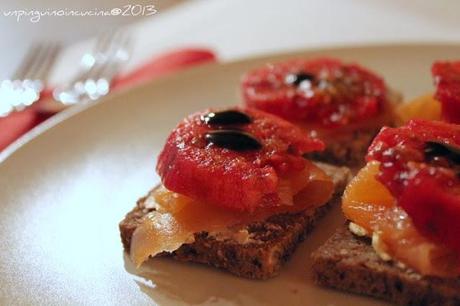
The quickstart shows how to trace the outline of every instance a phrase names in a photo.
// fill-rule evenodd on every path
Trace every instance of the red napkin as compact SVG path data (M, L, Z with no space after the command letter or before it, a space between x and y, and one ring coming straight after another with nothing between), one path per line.
M190 48L171 52L155 57L133 72L117 77L113 80L112 87L113 90L135 85L178 70L197 64L216 61L216 57L213 52L203 49ZM37 111L37 107L44 98L51 96L51 91L47 90L42 93L41 98L43 99L24 111L13 113L4 118L0 118L0 152L15 140L28 131L51 116L53 114L44 114Z

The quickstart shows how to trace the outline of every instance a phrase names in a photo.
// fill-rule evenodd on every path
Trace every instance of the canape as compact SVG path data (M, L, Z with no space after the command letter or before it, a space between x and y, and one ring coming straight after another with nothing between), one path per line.
M337 199L350 176L347 168L316 164L304 158L303 154L324 149L324 142L310 137L305 131L278 117L253 109L233 108L224 110L208 110L190 115L180 122L170 134L158 159L157 170L162 183L137 202L137 206L130 212L120 224L122 242L132 261L139 266L150 257L165 256L182 261L202 263L226 270L239 276L257 279L265 279L277 274L281 266L313 227L316 222Z
M377 135L369 149L366 166L357 174L346 188L342 200L342 209L349 222L346 228L341 229L313 254L314 264L313 269L316 282L322 285L382 298L403 305L460 305L460 163L460 125L451 124L438 121L413 120L401 128L385 128Z
M338 59L328 58L320 58L308 60L293 60L267 65L249 72L243 76L241 84L243 97L246 105L277 115L307 130L313 135L322 139L326 143L325 151L311 153L312 157L323 161L351 166L358 166L364 163L364 157L368 146L382 126L392 126L395 122L394 107L402 99L399 95L389 89L382 78L375 73L357 64L344 63Z

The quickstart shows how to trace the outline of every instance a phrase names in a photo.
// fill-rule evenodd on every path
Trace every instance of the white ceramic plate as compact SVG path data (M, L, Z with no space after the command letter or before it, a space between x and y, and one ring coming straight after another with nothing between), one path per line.
M1 156L0 173L0 240L3 245L0 249L0 304L103 304L138 305L155 303L165 305L199 304L246 305L382 305L380 301L317 287L311 281L309 272L310 264L309 254L323 242L343 221L338 208L324 219L310 237L300 247L278 277L267 281L252 281L238 278L226 273L199 265L178 263L167 259L152 259L137 272L123 253L118 230L118 223L133 206L136 200L159 181L155 171L155 158L169 132L185 114L211 106L231 105L239 101L238 86L240 75L248 69L268 61L300 56L329 55L356 61L375 70L384 76L390 85L410 97L433 90L429 67L434 60L459 58L460 46L436 45L401 46L351 48L310 51L247 60L233 63L207 65L165 78L109 98L76 114L72 111L62 114L46 125L34 132L38 137L26 137Z

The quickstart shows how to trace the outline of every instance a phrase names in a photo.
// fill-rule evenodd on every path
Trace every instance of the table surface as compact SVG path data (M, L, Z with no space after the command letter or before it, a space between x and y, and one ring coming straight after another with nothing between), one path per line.
M302 0L275 1L271 0L197 0L193 1L173 0L154 1L136 0L131 2L120 0L81 0L77 3L73 1L45 0L39 1L7 0L0 3L0 40L4 42L0 64L0 78L8 77L19 62L26 49L34 40L55 39L71 44L61 53L51 77L51 84L64 80L76 72L81 55L91 48L91 41L80 41L111 28L123 26L134 35L133 57L124 70L129 70L156 54L179 47L190 46L204 46L215 50L221 60L225 61L257 55L291 50L341 45L356 45L409 42L445 42L460 43L460 20L458 16L460 1L452 0L425 1L421 0L404 1L394 0L330 0L326 1ZM153 3L159 11L156 15L146 17L44 17L34 24L25 18L18 22L13 18L4 16L5 10L59 8L83 9L120 7L128 3L145 5Z

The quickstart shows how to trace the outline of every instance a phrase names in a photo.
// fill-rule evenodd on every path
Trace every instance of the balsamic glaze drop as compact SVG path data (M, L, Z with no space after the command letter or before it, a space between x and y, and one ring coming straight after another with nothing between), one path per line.
M293 74L288 74L285 79L286 84L290 85L299 86L303 81L307 81L312 82L315 80L315 76L312 74L304 72L299 72L301 73Z
M460 164L460 147L440 142L434 141L427 141L425 147L424 151L425 155L428 160L432 160L436 158L442 157L455 164Z
M229 150L239 151L256 150L261 149L262 145L255 137L248 133L238 130L215 130L209 132L205 134L205 139L208 144L210 143L222 148L231 149Z
M252 123L252 119L246 114L240 111L234 110L226 110L228 111L215 112L211 112L203 116L202 119L206 124L211 125L219 126L226 125L240 125Z

